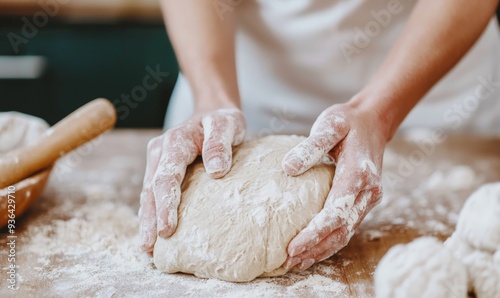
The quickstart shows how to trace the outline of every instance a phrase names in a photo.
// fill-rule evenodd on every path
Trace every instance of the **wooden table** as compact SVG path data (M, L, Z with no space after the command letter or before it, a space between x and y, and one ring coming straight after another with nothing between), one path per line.
M203 280L182 274L170 275L159 273L145 255L139 252L137 235L138 223L137 217L147 141L161 132L154 130L117 130L92 146L61 161L52 176L48 188L43 196L22 220L15 231L19 239L17 264L20 275L18 297L47 295L55 297L76 296L120 297L127 296L169 297L173 296L212 297L259 293L266 296L301 297L374 297L373 272L380 258L395 244L408 242L423 234L445 239L453 229L457 214L469 194L481 184L491 181L500 181L500 140L465 137L453 137L435 145L434 149L423 155L424 159L408 173L401 171L400 166L423 147L417 142L401 136L392 141L385 156L384 171L404 178L396 184L386 183L384 202L371 213L347 247L330 259L303 272L290 273L282 277L258 280L245 284L234 284L211 280ZM3 234L0 246L2 268L6 266L6 240ZM0 296L10 295L3 277L0 281ZM310 277L324 278L321 284L308 283ZM329 282L340 285L337 292L330 292ZM473 178L457 183L448 179L452 174L456 179Z

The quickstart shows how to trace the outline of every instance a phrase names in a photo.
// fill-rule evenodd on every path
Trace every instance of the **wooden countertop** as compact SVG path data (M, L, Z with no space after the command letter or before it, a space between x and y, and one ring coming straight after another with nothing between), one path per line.
M451 232L456 221L456 215L470 193L483 183L500 180L500 139L486 139L466 137L452 137L433 147L401 136L390 143L384 160L384 173L396 174L404 178L395 185L386 182L384 201L366 219L347 247L331 258L303 272L289 273L282 277L260 279L244 284L234 284L213 280L204 280L182 274L166 275L153 268L151 261L139 251L137 238L139 197L145 165L146 141L162 132L158 130L116 130L86 150L63 159L52 174L48 189L20 222L16 231L20 243L18 248L19 282L18 296L93 296L118 297L126 295L156 297L202 296L207 297L228 296L255 291L273 296L300 297L370 297L374 296L373 273L381 257L395 244L408 242L421 235L432 235L444 240ZM415 156L426 147L424 157L410 172L401 172L401 165ZM0 254L5 256L7 252L6 236L2 235L0 242ZM0 284L0 297L10 293L3 285L5 277Z
M40 11L44 11L44 7L39 3L58 3L57 7L50 7L50 9L57 12L51 17L80 21L78 20L100 21L109 21L126 19L152 21L161 21L162 18L158 0L106 0L102 1L92 0L39 1L35 0L0 0L0 15L21 16L31 16Z

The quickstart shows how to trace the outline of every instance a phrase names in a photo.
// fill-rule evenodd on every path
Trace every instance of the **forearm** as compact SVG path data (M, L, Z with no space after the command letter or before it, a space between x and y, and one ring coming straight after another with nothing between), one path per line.
M445 0L441 1L425 0L420 0L415 7L405 28L383 63L369 83L358 95L354 97L350 104L366 109L374 110L380 114L380 119L384 126L386 137L390 139L410 111L427 92L466 54L482 33L494 14L498 0L471 1L467 0Z
M192 89L195 100L196 111L200 112L216 108L233 107L240 107L240 102L236 76L234 40L236 21L235 15L228 14L221 21L211 1L205 0L160 0L168 32L182 71L188 80Z

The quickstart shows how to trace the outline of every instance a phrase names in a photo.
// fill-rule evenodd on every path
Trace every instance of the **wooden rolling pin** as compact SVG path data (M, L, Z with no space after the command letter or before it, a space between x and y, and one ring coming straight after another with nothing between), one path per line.
M66 117L51 128L36 142L28 146L17 149L0 158L0 189L7 187L16 183L49 166L62 156L83 144L93 139L114 126L116 119L116 112L113 105L107 99L96 99L80 108Z

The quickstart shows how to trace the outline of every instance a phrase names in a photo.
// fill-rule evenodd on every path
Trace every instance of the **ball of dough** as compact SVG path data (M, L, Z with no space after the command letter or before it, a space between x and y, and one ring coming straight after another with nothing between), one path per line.
M454 256L458 259L461 260L467 256L468 255L474 252L476 249L471 246L468 242L463 239L461 239L459 235L455 232L444 242L445 247L450 251L453 252Z
M281 161L286 153L305 138L296 136L269 136L264 138L247 142L234 149L232 169L223 179L213 179L209 177L200 160L189 167L182 188L182 197L178 212L179 220L176 232L168 239L158 239L154 248L154 262L157 268L168 273L183 272L206 278L215 278L228 281L239 282L250 281L262 275L274 275L286 273L280 267L287 258L287 246L291 239L310 222L313 217L322 209L333 180L333 167L321 164L301 175L297 177L286 176L281 167Z
M455 232L451 237L446 240L445 246L453 252L455 257L461 261L465 266L468 274L469 290L475 292L477 298L486 297L500 297L500 251L497 251L494 255L487 251L476 249L469 245L467 241L465 241Z
M39 118L32 116L16 112L0 112L0 154L4 154L15 149L28 145L37 140L49 127L45 121Z
M465 265L467 269L469 278L472 285L472 289L478 298L500 297L500 267L498 262L494 262L494 256L487 252L476 250L463 258L462 261Z
M500 248L500 183L493 183L484 185L471 195L465 204L461 212L458 220L456 232L460 238L465 240L473 247L480 250L484 250L493 253Z
M467 274L464 265L453 256L437 239L429 237L423 237L417 239L410 243L405 245L397 245L390 249L380 262L375 271L375 286L377 297L392 298L397 298L401 297L410 298L417 298L424 297L428 298L455 297L467 297Z

